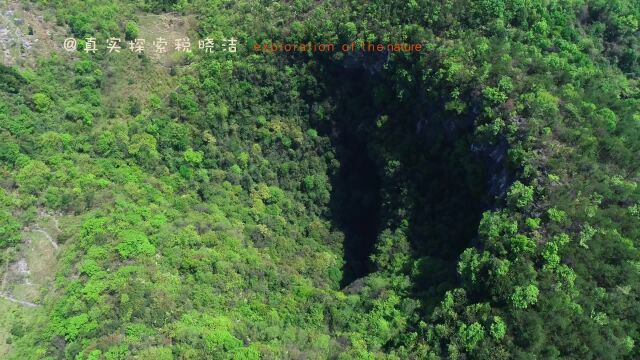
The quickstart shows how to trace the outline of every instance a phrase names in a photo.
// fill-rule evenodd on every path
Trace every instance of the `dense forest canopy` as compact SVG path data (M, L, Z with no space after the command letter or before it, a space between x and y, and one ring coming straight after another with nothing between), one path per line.
M7 50L0 71L0 298L0 357L11 359L552 359L640 359L640 0L480 0L342 1L192 0L160 1L0 0L1 37L21 36L23 57ZM104 46L110 37L151 39L166 34L190 38L194 51L158 57L130 52L84 51L91 36ZM421 44L420 51L256 52L255 44L350 43ZM199 39L237 39L237 51L196 51ZM62 51L62 39L78 38L78 52ZM34 39L58 45L47 52L35 45Z

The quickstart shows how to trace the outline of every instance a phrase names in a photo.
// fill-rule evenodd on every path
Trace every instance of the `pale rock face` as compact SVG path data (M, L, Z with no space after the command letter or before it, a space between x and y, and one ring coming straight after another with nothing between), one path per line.
M55 50L60 50L62 42L67 32L64 28L56 26L55 24L46 22L43 16L36 15L37 11L33 9L26 11L19 2L13 1L9 1L7 5L8 9L0 12L0 59L2 64L8 66L22 66L34 63L36 56L47 56L47 54Z
M25 259L21 259L11 265L10 268L12 271L18 274L24 275L28 275L29 274L28 265Z

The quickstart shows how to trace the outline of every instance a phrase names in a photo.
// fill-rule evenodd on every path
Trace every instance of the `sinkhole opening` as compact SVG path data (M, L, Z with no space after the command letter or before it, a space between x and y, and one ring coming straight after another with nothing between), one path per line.
M413 271L415 291L421 297L436 298L456 283L456 262L463 250L473 245L483 211L491 207L496 194L491 188L491 182L497 180L490 173L504 167L474 145L474 111L462 116L448 111L440 97L418 87L404 90L403 100L399 101L398 90L384 65L384 56L349 55L342 62L328 64L323 70L323 83L334 105L330 120L333 146L340 168L332 177L331 214L334 225L344 233L343 249L344 263L341 287L346 286L376 270L370 259L374 253L382 231L402 228L411 247L409 256L418 261L417 270Z

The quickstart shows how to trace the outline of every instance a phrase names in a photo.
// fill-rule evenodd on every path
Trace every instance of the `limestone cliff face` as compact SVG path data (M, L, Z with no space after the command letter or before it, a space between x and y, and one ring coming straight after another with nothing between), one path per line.
M497 197L502 198L506 195L506 191L514 180L513 175L509 172L507 164L508 143L503 139L492 145L487 145L471 144L471 150L481 156L485 164L488 175L488 194L493 197Z

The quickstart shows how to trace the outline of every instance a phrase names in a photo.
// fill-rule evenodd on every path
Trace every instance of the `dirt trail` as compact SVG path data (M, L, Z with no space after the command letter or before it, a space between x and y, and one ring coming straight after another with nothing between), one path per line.
M16 299L12 297L9 295L2 293L0 293L0 298L2 298L12 302L18 304L29 307L40 307L41 305L25 301Z
M41 306L33 302L37 297L38 288L47 288L51 281L50 275L53 270L56 256L59 246L56 241L57 236L62 233L57 214L49 214L42 210L38 212L39 218L37 222L23 229L26 238L15 262L6 264L0 285L0 298L28 307L36 307ZM36 237L35 232L43 235Z
M41 233L48 239L51 244L56 250L58 249L58 245L49 233L41 228L37 225L36 225L33 230L33 231Z
M59 247L53 236L46 230L41 227L37 222L33 228L33 231L38 232L44 235L55 249L57 250ZM52 220L53 226L58 234L63 233L59 226L59 221L57 217L42 210L39 210L38 213L39 216L48 218Z

